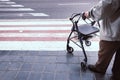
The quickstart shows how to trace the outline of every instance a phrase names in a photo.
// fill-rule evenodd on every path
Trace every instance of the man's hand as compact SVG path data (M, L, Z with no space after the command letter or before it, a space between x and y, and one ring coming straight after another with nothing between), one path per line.
M89 16L89 12L87 10L85 13L84 11L84 16L87 18L91 17Z

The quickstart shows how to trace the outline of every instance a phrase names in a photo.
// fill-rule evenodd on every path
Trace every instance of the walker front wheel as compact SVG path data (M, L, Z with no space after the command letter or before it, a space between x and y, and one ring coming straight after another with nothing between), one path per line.
M71 53L75 50L71 47L69 45L67 48L67 52L70 53Z

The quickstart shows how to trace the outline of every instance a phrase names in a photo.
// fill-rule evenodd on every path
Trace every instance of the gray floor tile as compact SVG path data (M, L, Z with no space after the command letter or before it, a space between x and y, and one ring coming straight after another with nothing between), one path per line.
M15 76L16 78L17 71L8 71L4 72L4 73L1 77L0 79L3 80L15 80Z
M45 72L53 72L53 74L56 70L56 64L52 63L50 65L50 63L46 65L44 71Z
M82 74L80 72L76 72L74 73L70 73L69 76L69 80L82 80L80 75Z
M57 72L70 72L69 64L57 64L56 69Z
M7 68L9 64L9 62L8 61L4 62L6 61L0 61L0 70L2 71L7 70Z
M43 72L45 68L45 66L48 64L44 63L34 63L32 67L31 71L36 72Z
M83 61L84 57L83 53L80 51L74 51L73 55L65 53L67 52L65 51L16 51L6 51L2 50L4 51L0 51L0 80L109 80L112 73L111 74L111 70L113 63L113 61L108 68L105 76L102 76L98 74L96 74L88 70L88 69L85 71L82 70L81 67L80 63ZM91 51L93 52L87 52L88 56L87 54L88 60L88 64L95 64L95 63L97 59L97 52Z
M28 76L30 72L24 72L20 71L17 75L15 80L27 80Z
M20 69L23 64L22 62L9 62L8 69L9 70L20 70Z
M31 63L24 63L21 68L20 70L23 71L31 71L32 65Z
M60 73L56 73L55 80L69 80L69 75L67 73L61 72Z
M54 80L54 73L42 73L42 77L41 80Z
M37 73L34 72L30 73L30 74L27 80L40 80L41 76L42 73Z

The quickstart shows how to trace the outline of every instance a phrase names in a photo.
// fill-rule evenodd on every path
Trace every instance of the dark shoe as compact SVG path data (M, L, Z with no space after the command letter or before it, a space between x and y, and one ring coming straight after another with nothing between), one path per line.
M105 72L103 72L99 70L98 71L94 65L88 65L88 69L91 71L102 74L105 74Z
M112 75L110 78L110 80L120 80L120 77L115 75L116 76Z
M110 80L114 80L113 75L112 77L111 75Z

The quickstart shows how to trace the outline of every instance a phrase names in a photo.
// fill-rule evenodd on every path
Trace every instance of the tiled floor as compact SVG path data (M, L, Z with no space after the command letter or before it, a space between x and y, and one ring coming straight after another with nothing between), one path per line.
M0 53L0 80L109 80L109 79L111 75L112 62L110 65L105 75L101 75L96 73L94 73L88 70L88 69L85 71L82 70L81 67L80 63L83 61L84 57L82 52L78 51L75 51L72 56L72 54L67 54L67 52L65 51L7 51L1 50ZM87 52L88 62L88 64L93 64L96 62L97 58L97 52Z

